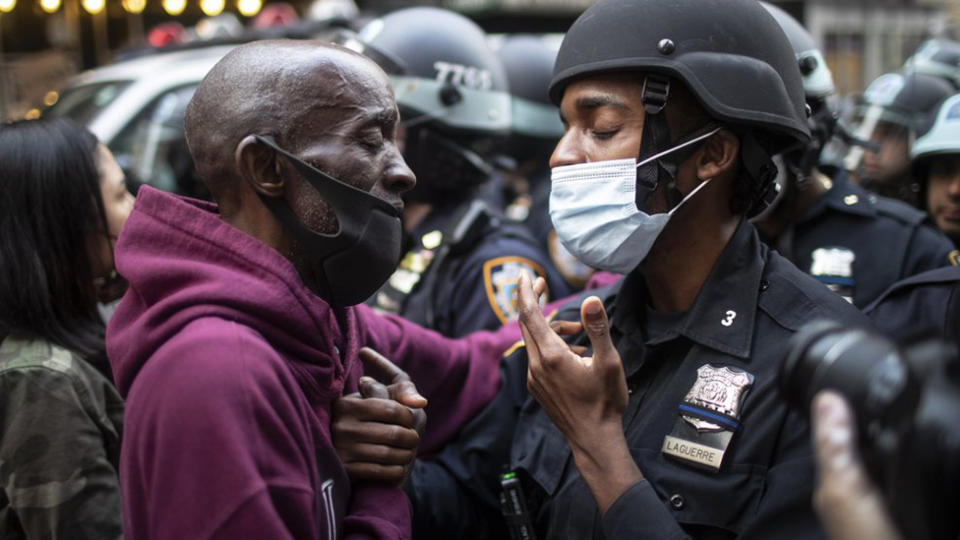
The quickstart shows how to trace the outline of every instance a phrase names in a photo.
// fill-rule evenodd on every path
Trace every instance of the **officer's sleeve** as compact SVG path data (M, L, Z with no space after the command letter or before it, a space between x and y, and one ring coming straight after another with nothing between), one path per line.
M906 254L901 274L898 278L903 279L925 271L943 267L951 264L951 255L954 249L953 243L938 230L928 224L922 224L915 228L908 252Z
M629 488L611 505L603 516L602 522L605 538L611 540L642 538L657 539L684 539L689 537L669 512L659 498L650 483L645 480L641 480Z
M99 427L92 417L96 415L82 390L83 386L70 373L39 367L4 371L0 376L0 411L0 457L2 490L12 512L28 538L53 538L65 534L72 538L108 539L122 537L121 504L117 471L109 459Z
M547 301L568 296L569 289L549 262L536 248L518 239L510 238L499 238L483 245L463 260L448 283L454 289L444 295L449 304L442 307L450 315L451 323L447 333L459 337L478 330L491 330L518 319L516 288L521 274L525 272L547 279Z

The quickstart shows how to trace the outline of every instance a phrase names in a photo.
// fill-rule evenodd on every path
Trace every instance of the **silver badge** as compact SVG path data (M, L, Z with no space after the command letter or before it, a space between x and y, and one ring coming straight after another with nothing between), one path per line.
M734 369L727 366L718 367L709 364L701 366L697 371L699 377L684 399L685 403L711 411L715 411L727 417L739 418L741 402L745 392L753 385L753 376L745 371ZM718 424L686 414L682 414L683 419L700 431L720 431L726 428Z
M844 277L848 278L853 276L852 266L855 259L855 255L851 250L843 248L834 247L830 248L818 248L813 251L810 274L814 276L827 276Z
M853 271L853 264L856 259L854 252L845 248L831 247L829 248L817 248L812 253L812 261L809 273L819 281L823 283L829 288L852 303L854 282Z

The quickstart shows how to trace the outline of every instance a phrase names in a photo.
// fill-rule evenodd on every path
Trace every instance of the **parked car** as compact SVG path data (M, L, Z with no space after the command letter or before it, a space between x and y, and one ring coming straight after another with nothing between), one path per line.
M70 118L86 126L109 147L128 176L132 190L141 182L172 192L197 197L208 196L197 176L185 140L183 124L186 107L200 81L213 66L230 50L232 46L213 47L154 54L125 61L93 70L80 75L61 93L57 102L43 114L51 116Z

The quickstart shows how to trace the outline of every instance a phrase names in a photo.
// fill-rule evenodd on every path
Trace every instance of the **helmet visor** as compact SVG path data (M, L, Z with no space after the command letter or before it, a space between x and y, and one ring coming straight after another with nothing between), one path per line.
M862 110L860 121L854 135L856 139L872 142L879 146L879 150L870 149L860 145L853 146L849 151L844 161L845 169L852 171L859 171L870 164L871 160L866 154L870 153L875 154L882 152L885 145L896 144L902 144L905 139L908 147L913 137L912 122L909 117L887 107L876 105L869 105Z

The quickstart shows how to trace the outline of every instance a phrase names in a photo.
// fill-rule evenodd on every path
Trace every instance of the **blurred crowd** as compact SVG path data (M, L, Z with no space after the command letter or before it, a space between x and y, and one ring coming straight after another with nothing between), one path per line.
M367 17L350 2L321 2L303 21L287 3L267 6L247 30L230 14L208 19L190 30L173 23L152 29L147 50L131 52L53 92L35 118L0 124L0 538L607 538L958 538L955 454L960 297L960 44L940 37L925 42L900 70L877 77L856 104L842 107L825 56L807 30L784 10L757 0L598 0L563 35L487 34L472 20L450 10L420 6Z

